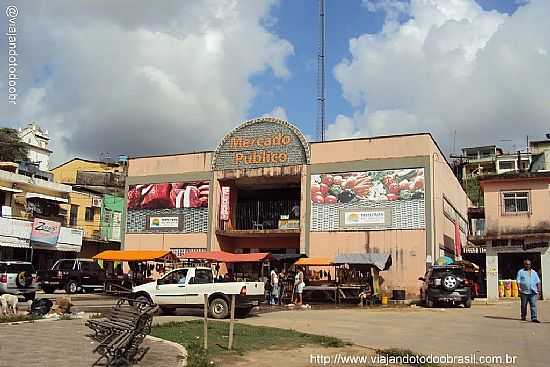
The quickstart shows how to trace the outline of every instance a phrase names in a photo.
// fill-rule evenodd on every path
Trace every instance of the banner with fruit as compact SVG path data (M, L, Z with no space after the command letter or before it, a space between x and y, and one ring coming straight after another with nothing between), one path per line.
M163 209L186 208L208 208L209 186L209 181L201 181L199 182L160 183L152 184L129 185L128 194L128 209Z
M423 199L425 194L425 189L424 168L407 169L354 172L327 174L311 175L311 199L314 204L321 204L352 203L367 201L399 201L404 200Z

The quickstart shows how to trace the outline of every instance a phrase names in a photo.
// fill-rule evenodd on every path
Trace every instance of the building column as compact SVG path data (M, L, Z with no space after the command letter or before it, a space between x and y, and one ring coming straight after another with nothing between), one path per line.
M486 258L486 267L487 289L487 299L491 301L496 301L499 299L498 288L498 254L494 248L488 243L487 245Z
M543 299L550 299L550 248L547 247L545 251L541 251L541 268L540 270L542 274L542 291Z

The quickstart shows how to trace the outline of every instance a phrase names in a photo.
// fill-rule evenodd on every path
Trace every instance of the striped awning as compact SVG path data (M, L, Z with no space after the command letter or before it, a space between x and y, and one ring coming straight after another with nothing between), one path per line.
M63 203L68 203L68 199L57 197L52 196L39 193L28 192L25 196L27 199L38 198L48 200L55 201Z
M21 193L22 191L23 190L15 189L3 186L0 186L0 191L10 192L17 193Z
M20 239L16 238L3 237L0 241L0 247L24 248L30 248L30 246L27 240Z

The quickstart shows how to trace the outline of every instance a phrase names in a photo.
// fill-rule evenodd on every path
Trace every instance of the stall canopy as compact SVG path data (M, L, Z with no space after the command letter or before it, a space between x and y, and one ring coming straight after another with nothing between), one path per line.
M342 264L369 265L376 266L380 270L387 270L392 264L392 259L390 254L380 253L350 253L346 254L340 254L336 256L334 263L337 264Z
M147 261L168 261L179 260L172 252L163 250L120 250L122 251L114 250L107 250L100 253L92 258L97 260L112 261L128 261L132 262Z
M297 262L293 263L296 265L303 266L329 266L334 265L333 260L333 259L326 257L311 257L309 258L300 258Z
M32 199L36 198L41 199L53 201L64 203L68 203L68 199L57 197L52 196L39 193L29 192L28 191L25 195L26 199Z
M183 260L206 260L218 262L232 263L249 262L260 262L271 258L271 253L259 253L237 254L221 251L209 251L207 252L192 252L184 254L181 258Z

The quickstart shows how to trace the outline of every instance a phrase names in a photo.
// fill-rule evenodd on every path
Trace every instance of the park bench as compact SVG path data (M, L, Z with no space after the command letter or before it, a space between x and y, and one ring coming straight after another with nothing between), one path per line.
M105 319L90 319L85 324L94 332L87 336L99 343L93 352L101 355L93 366L99 365L100 361L105 360L105 366L129 366L141 360L148 350L148 348L140 348L143 339L150 333L153 315L159 307L154 304L127 299L120 299Z

